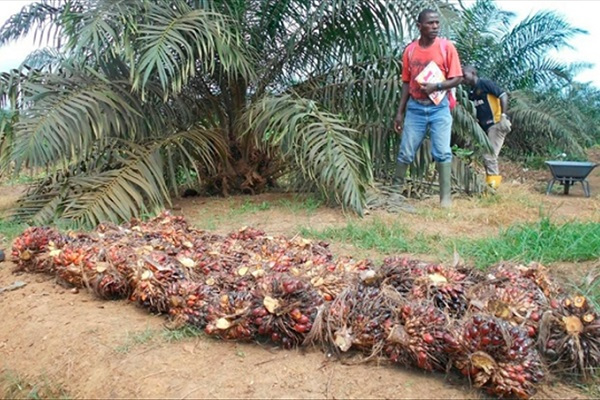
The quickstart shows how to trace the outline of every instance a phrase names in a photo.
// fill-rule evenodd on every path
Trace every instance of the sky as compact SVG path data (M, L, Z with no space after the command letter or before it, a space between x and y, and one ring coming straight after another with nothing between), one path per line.
M515 12L517 16L516 20L520 20L537 11L544 10L553 10L564 16L569 23L575 27L588 31L589 35L579 35L574 38L570 42L574 49L566 49L554 55L556 59L566 62L586 62L595 64L593 68L582 72L575 79L581 82L592 82L596 87L600 88L600 28L595 10L600 4L600 0L496 0L496 4L505 10ZM0 47L0 71L5 71L18 66L29 53L35 49L32 36L26 39ZM23 7L33 1L30 0L0 0L0 24ZM469 4L472 0L462 0L465 5Z

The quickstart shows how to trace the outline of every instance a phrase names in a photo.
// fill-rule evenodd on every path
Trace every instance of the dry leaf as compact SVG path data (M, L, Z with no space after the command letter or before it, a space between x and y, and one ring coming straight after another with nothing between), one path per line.
M49 254L50 257L55 257L60 255L62 251L63 250L57 249L50 251Z
M246 272L247 274L249 268L247 267L240 267L242 268L238 269L238 275L242 276L246 275Z
M96 267L96 271L100 273L101 273L107 270L108 266L107 267L107 263L103 262L99 262Z
M254 278L258 278L264 276L264 270L260 269L258 269L251 272L251 273Z
M351 348L352 344L352 337L350 333L347 328L343 328L340 330L335 332L334 337L334 342L339 349L343 352L347 351Z
M225 318L219 318L216 323L216 328L220 330L225 330L231 327L231 323Z
M318 287L324 284L324 279L321 277L315 277L311 279L311 283L314 287Z
M146 270L142 273L141 278L141 280L146 280L150 279L153 275L151 271L150 270Z
M263 301L263 304L268 311L273 314L278 309L280 305L278 300L273 298L269 296L266 296Z
M210 277L205 281L206 285L211 286L215 285L216 282L214 278Z
M433 273L435 274L431 274L427 277L429 277L430 281L436 285L444 284L447 283L447 278L442 275L438 273Z
M177 260L184 266L188 268L192 268L197 264L191 258L185 257L177 257Z

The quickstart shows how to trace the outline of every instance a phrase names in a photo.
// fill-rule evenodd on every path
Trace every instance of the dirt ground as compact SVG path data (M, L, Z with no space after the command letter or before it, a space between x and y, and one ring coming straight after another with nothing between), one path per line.
M75 293L56 284L52 278L32 274L13 275L11 262L0 263L0 288L19 280L28 283L24 288L0 294L0 377L17 373L31 388L42 381L56 383L69 398L425 398L480 398L484 395L459 377L413 371L381 363L354 364L333 359L318 349L286 351L254 343L234 343L215 340L202 336L175 340L166 333L164 317L151 315L124 301L109 302L97 300L85 292ZM579 184L567 196L559 193L546 197L544 192L549 171L525 171L517 166L505 164L504 182L497 195L485 198L456 198L451 212L439 209L435 198L412 203L416 213L389 214L375 210L364 218L402 224L412 231L429 235L475 237L497 234L498 230L512 224L539 220L540 216L548 216L559 222L575 220L600 222L600 167L589 178L592 198L585 198ZM301 227L321 228L344 225L355 218L335 209L320 207L314 210L292 206L295 196L288 194L266 194L257 197L207 198L200 197L183 199L174 205L174 212L182 213L197 227L223 233L246 226L254 226L272 234L295 235ZM552 265L556 275L565 280L579 279L586 270L599 268L598 262ZM573 387L556 384L542 388L537 398L586 398L585 393ZM0 213L12 205L23 187L11 186L3 188L0 197ZM335 253L362 258L370 254L348 245L334 246ZM449 262L434 255L418 255L417 257ZM600 161L600 151L591 153L591 160ZM11 247L0 241L0 247Z

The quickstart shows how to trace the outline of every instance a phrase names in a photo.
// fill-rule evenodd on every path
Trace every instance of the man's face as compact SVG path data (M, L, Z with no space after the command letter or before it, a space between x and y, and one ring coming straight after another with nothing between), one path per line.
M467 84L472 86L475 84L476 80L476 72L471 69L464 69L463 72L463 76L464 80Z
M417 24L417 25L420 32L421 36L430 39L434 39L438 36L440 24L439 17L438 13L429 13L424 15L423 21Z

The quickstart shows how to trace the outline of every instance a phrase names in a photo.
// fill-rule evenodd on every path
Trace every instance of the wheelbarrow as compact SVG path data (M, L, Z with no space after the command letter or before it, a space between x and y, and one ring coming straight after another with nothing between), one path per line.
M554 183L558 182L564 186L564 194L568 194L570 186L577 182L581 182L586 197L590 197L589 183L586 178L598 164L590 162L562 161L546 161L546 163L549 167L553 177L548 183L546 194L547 196L551 191Z

